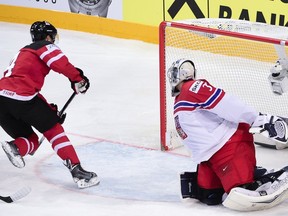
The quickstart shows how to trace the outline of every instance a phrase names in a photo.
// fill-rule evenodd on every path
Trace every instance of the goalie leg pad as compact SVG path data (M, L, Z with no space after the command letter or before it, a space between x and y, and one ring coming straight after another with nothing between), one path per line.
M198 185L197 182L197 172L185 172L180 174L180 179L181 195L183 199L190 198L196 198L197 196Z
M180 174L181 195L183 199L192 198L197 199L203 203L207 204L208 205L217 205L222 203L222 197L224 193L224 189L223 188L209 189L200 188L197 182L197 172L185 172Z
M248 195L244 195L242 191L246 189L240 188L233 188L223 203L224 206L230 209L240 211L255 211L267 209L271 208L279 204L288 198L288 190L279 191L273 194L268 195L264 197L265 196L259 197L255 197Z
M230 192L225 200L224 199L223 205L228 208L239 211L253 211L267 209L271 208L279 204L288 198L288 171L287 166L281 170L276 172L267 174L263 176L263 184L259 184L258 188L254 190L249 190L244 188L238 187L233 188ZM267 182L267 176L271 180ZM262 181L260 177L260 181Z

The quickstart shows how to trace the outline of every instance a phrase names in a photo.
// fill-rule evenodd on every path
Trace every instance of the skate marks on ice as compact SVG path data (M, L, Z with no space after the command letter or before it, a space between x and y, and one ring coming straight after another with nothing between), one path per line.
M174 202L181 202L180 198L179 179L179 173L186 170L195 170L196 166L189 157L171 154L159 151L127 146L119 144L104 142L92 143L76 147L76 150L82 163L83 168L89 171L95 171L101 180L99 186L79 190L74 183L67 169L63 166L61 161L54 155L43 161L37 168L39 175L47 182L60 187L82 193L87 193L93 195L123 199L147 201Z

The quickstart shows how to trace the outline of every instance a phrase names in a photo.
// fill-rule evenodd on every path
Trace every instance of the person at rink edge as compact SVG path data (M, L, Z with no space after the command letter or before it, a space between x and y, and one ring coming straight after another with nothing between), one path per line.
M52 147L58 156L64 161L64 165L68 168L71 173L73 179L79 188L83 188L99 184L99 180L96 173L87 171L82 168L80 161L74 148L66 134L62 126L65 116L58 117L57 106L48 103L44 97L39 93L44 84L44 80L51 69L65 76L70 80L72 89L76 94L80 93L83 94L88 90L90 85L88 78L84 75L82 70L73 66L58 46L53 43L58 40L57 30L53 25L46 21L36 21L31 25L30 32L32 39L32 43L22 48L11 62L0 81L0 124L4 131L15 140L1 142L2 147L12 164L19 168L26 166L23 157L29 154L33 155L40 145L37 134L33 131L33 127L43 134L46 139L51 143Z
M266 207L260 207L254 203L256 207L254 208L250 206L252 210L259 210L255 208L269 208L281 201L274 197L283 197L278 195L285 191L287 194L288 182L288 169L285 167L275 172L256 166L255 146L252 133L250 133L252 128L261 131L265 130L268 134L268 137L276 141L281 141L283 145L287 143L287 123L280 117L259 113L252 107L246 104L236 97L227 93L222 89L215 87L204 79L196 79L196 69L193 61L183 58L173 62L167 73L171 87L172 97L175 97L174 108L174 120L176 129L183 142L184 146L191 151L192 159L197 165L197 170L194 172L185 172L180 175L181 183L181 190L182 198L192 198L197 199L206 204L211 205L223 204L225 206L232 209L245 211L250 208L236 206L240 203L235 203L230 194L239 195L239 202L241 197L246 197L248 203L256 197L260 197L259 202L267 197L268 201ZM271 195L276 199L271 201Z

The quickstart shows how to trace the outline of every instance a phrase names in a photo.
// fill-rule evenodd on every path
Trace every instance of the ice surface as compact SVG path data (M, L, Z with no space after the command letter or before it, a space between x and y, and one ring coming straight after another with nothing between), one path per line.
M191 161L184 149L178 150L178 154L159 152L159 127L158 46L138 41L121 39L60 29L60 47L74 65L81 68L90 80L92 86L85 95L77 95L67 109L67 117L64 126L81 159L83 168L96 172L101 180L100 186L79 190L73 182L69 172L63 165L61 160L55 155L48 142L44 140L43 145L33 157L27 155L25 168L19 169L10 164L4 152L0 151L0 168L2 172L0 187L0 195L6 196L12 194L24 185L32 188L32 192L26 197L12 204L0 203L1 215L58 216L77 216L81 215L90 216L109 216L113 215L122 216L145 216L206 215L242 215L242 213L232 211L220 206L209 207L194 201L182 203L179 197L178 184L178 172L189 170L195 170L195 165ZM12 57L16 54L19 49L30 42L29 25L0 23L0 70L4 71ZM61 108L72 93L69 81L64 77L56 73L51 72L48 76L42 94L51 102L57 103ZM257 152L258 164L270 168L280 168L287 165L287 150L280 151L258 147ZM266 211L246 213L244 215L287 215L287 201L275 208ZM0 129L0 140L11 139Z

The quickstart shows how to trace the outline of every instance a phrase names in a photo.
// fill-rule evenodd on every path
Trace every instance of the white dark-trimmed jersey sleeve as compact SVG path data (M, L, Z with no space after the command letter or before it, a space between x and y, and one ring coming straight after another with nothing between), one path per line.
M237 123L247 123L250 125L253 123L258 115L258 112L252 107L248 105L241 100L237 97L226 93L224 96L212 110L210 111L216 114L220 117L229 121Z

